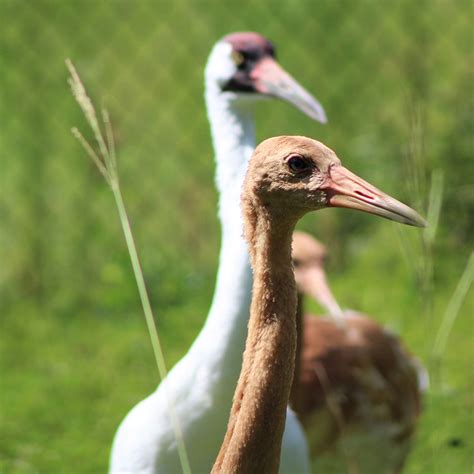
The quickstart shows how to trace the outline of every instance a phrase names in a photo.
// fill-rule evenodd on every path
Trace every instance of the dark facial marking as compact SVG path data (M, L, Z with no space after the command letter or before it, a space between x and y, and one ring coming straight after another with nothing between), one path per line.
M223 39L231 45L239 60L236 64L238 70L234 76L226 83L222 89L224 91L251 92L256 92L253 82L250 75L255 66L265 57L275 57L275 49L271 42L259 34L250 32L244 32L242 33L236 33L229 35Z

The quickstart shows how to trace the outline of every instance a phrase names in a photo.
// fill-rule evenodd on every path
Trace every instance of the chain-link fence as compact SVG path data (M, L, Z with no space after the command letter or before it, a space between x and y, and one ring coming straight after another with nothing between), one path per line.
M14 296L20 288L30 297L68 306L73 302L103 302L109 286L123 283L126 259L109 193L70 135L70 127L84 122L66 86L65 57L74 59L91 91L111 109L118 140L122 180L149 276L192 274L192 268L213 268L217 238L212 152L203 99L203 70L210 48L217 39L232 30L257 30L275 41L280 62L322 101L329 115L327 127L316 125L285 104L267 103L259 107L258 134L260 138L283 133L301 133L316 137L332 146L347 164L416 205L421 196L407 195L406 181L410 166L404 158L410 153L410 144L417 140L424 173L441 166L447 175L447 203L457 218L442 221L462 239L468 236L466 204L473 201L465 179L472 167L470 158L471 40L471 3L458 1L338 2L223 2L83 1L79 2L2 0L3 18L7 19L2 27L2 202L4 231L2 235L2 283ZM349 223L334 222L331 216L322 237L331 238L360 219L347 216ZM193 261L188 269L184 255ZM130 280L129 291L135 292Z

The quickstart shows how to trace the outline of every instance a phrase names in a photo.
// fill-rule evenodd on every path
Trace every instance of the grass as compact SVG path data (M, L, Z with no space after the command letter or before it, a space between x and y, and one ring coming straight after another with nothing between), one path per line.
M65 466L78 466L81 472L105 472L112 438L121 417L119 413L129 407L143 394L152 390L158 379L155 365L149 349L148 336L145 327L138 323L142 317L138 312L133 320L129 316L104 319L86 315L78 315L70 320L48 318L37 311L25 308L23 315L29 322L30 334L25 334L22 320L11 319L4 327L17 342L4 348L2 360L8 364L10 370L3 378L2 401L9 409L3 415L2 429L10 435L2 442L2 455L1 472L64 472ZM15 356L6 360L5 354L16 355L27 352L29 358L20 363ZM119 320L120 331L115 330Z
M13 313L4 315L2 329L10 338L2 338L2 406L2 430L5 435L2 442L0 471L9 473L64 472L64 466L80 466L79 473L105 472L112 438L119 422L130 407L153 390L158 381L154 359L148 340L148 332L138 308L133 312L109 314L79 313L64 318L42 312L38 307L24 304ZM413 451L407 466L406 473L470 473L472 454L472 395L474 388L472 379L465 376L472 370L472 361L467 355L472 354L471 334L472 322L465 311L453 327L443 362L443 385L432 385L425 399L425 406ZM385 276L375 268L374 272L362 274L360 268L370 267L373 256L366 252L356 259L343 277L331 277L336 292L346 305L363 310L403 332L405 343L427 364L427 355L423 350L427 338L432 345L435 333L425 329L424 322L418 319L419 302L410 287L388 291L396 273L398 281L409 281L409 274L405 272L401 261ZM206 296L196 295L195 304L184 301L161 310L165 320L159 327L169 367L176 362L193 340L207 311ZM438 303L446 301L453 288L447 288L438 295ZM379 286L380 292L367 294L364 289ZM352 289L341 298L342 287ZM463 307L472 307L472 297Z
M438 365L442 363L448 339L466 296L472 285L474 278L474 253L470 254L466 267L450 300L447 307L435 339L431 356L432 358L433 364Z

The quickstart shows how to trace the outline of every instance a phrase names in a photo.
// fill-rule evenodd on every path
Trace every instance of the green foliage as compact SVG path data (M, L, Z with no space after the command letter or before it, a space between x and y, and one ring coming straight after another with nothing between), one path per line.
M1 0L0 15L4 20L0 34L0 82L2 171L0 189L0 299L2 306L0 472L63 472L66 466L81 466L83 472L104 472L114 431L126 411L154 388L158 378L126 249L111 194L70 133L71 126L87 127L68 89L64 58L72 58L95 100L103 100L111 114L116 133L122 189L132 223L168 364L172 364L186 351L205 319L212 293L219 241L211 146L203 99L203 68L211 46L220 36L235 30L258 30L276 42L280 63L323 102L330 124L319 126L285 104L262 101L257 110L258 138L281 134L304 134L320 139L336 150L346 166L426 214L432 171L438 169L444 178L444 196L437 233L429 250L417 229L402 229L373 217L337 209L309 216L300 225L331 245L331 278L342 305L370 313L400 333L411 349L427 364L445 309L472 249L474 194L468 177L474 174L472 154L472 4L466 0L333 2L305 0L278 2L110 1ZM468 472L472 431L472 324L473 293L469 293L453 328L439 374L429 392L417 442L406 472Z

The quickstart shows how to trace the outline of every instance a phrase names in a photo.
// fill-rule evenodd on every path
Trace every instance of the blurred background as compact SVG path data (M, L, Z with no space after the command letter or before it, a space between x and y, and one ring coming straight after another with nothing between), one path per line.
M156 387L158 376L112 194L69 130L76 125L91 138L87 124L68 87L64 58L71 57L96 103L108 106L115 129L122 186L169 368L186 352L204 322L213 291L219 244L213 154L203 98L203 70L212 45L227 32L257 30L275 43L280 64L323 103L330 123L320 126L283 102L262 101L256 113L258 140L278 134L301 134L317 138L333 148L351 170L430 217L431 227L425 232L341 209L309 216L299 225L330 246L329 279L342 306L364 311L397 332L430 370L431 383L413 452L406 468L407 473L471 473L473 441L473 294L459 301L459 311L449 305L472 250L474 225L472 2L468 0L332 1L301 0L236 2L194 1L0 0L1 122L0 278L1 304L1 413L0 472L49 472L105 472L114 431L127 411ZM448 345L433 356L434 341L446 317L455 323L440 330Z

